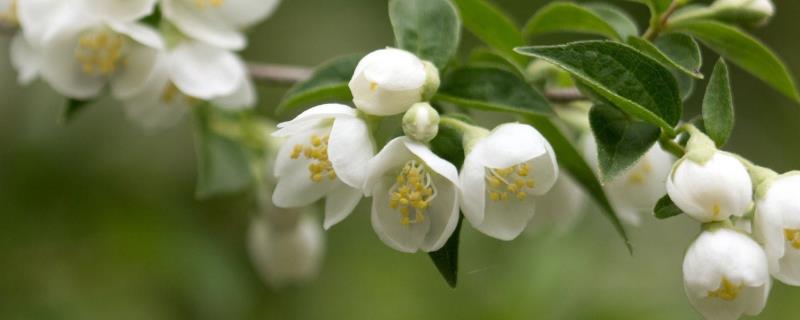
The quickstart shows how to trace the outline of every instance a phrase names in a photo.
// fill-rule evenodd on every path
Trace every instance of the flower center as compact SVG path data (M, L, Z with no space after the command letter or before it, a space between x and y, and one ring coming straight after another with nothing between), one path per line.
M736 285L731 282L724 276L721 281L720 286L717 290L708 292L708 297L713 298L718 298L726 301L730 301L735 300L741 291L741 286Z
M788 242L796 249L800 249L800 229L785 229L784 232L785 237Z
M312 161L308 168L310 175L310 179L314 182L322 182L326 176L330 180L336 179L336 174L328 157L328 147L329 135L326 134L325 136L321 137L317 135L311 135L310 140L308 145L299 144L295 145L291 155L291 159L299 159L301 156Z
M633 170L630 173L628 177L628 181L633 184L637 185L641 185L646 181L648 176L653 170L652 165L648 159L643 159L641 163Z
M180 91L174 83L169 82L165 87L161 95L161 101L168 105L179 104L182 102L190 106L197 104L200 100L196 98L187 95Z
M205 9L210 7L217 8L218 8L224 4L225 0L194 0L195 5L199 8L201 9Z
M531 169L531 165L527 163L523 163L518 165L502 169L486 169L486 180L489 186L487 190L489 197L492 201L503 201L508 200L511 195L521 201L526 199L528 195L528 191L533 189L536 185L535 179L529 177Z
M106 76L111 74L117 70L119 66L124 64L123 50L127 41L125 36L106 30L88 33L83 35L79 38L78 45L74 52L75 59L81 64L82 70L86 75L101 76Z
M390 208L398 210L402 214L401 224L406 225L420 223L424 221L426 211L432 200L436 197L437 193L435 186L432 182L431 176L424 164L418 163L415 159L407 162L396 177L396 182L389 191L390 195L390 200L389 204ZM414 219L411 219L412 208L414 215Z
M17 14L17 0L11 0L7 5L4 11L0 11L0 21L12 25L17 25L19 22Z

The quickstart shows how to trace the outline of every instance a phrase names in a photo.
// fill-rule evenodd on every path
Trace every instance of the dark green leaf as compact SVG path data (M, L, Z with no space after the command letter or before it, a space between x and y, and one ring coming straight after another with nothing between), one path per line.
M680 34L669 34L657 38L654 43L638 37L631 37L627 40L630 45L658 61L663 65L680 71L698 79L703 79L703 74L699 71L702 64L702 59L700 49L696 42L691 37Z
M772 51L757 40L739 29L719 22L706 20L686 20L672 26L672 30L686 33L697 38L704 44L729 61L735 64L757 77L796 102L800 102L800 94L797 90L794 80L785 65Z
M486 44L513 59L518 63L523 64L527 59L513 53L513 48L524 45L524 41L521 32L515 23L507 16L491 4L484 0L452 0L457 7L464 24L465 28Z
M495 111L510 112L521 114L551 114L552 110L548 102L542 95L514 73L501 69L486 67L464 67L447 74L438 93L434 98L435 101L452 103L462 107Z
M503 69L514 73L523 78L525 71L510 57L508 57L504 54L497 51L497 50L484 47L478 47L471 52L468 63L470 66L493 67Z
M73 119L77 114L95 102L94 100L80 100L71 98L67 98L62 116L62 122L66 123Z
M423 59L430 61L440 69L444 69L448 62L456 53L459 46L461 25L456 10L448 0L390 0L389 5L389 15L398 47L411 52Z
M196 194L200 199L215 195L239 191L251 185L255 179L250 169L250 160L248 150L245 146L233 139L221 135L213 130L213 121L216 116L214 108L210 106L195 107L194 118L195 145L197 156L198 177Z
M629 114L638 118L657 125L671 133L682 116L682 103L676 81L670 72L655 60L624 44L607 41L583 41L556 46L545 46L518 48L516 52L544 59L566 70L613 104Z
M669 197L665 195L665 196L660 199L655 206L654 211L655 217L658 219L665 219L673 217L679 215L683 213L681 209L676 206Z
M633 119L627 115L613 107L597 105L590 112L589 118L598 148L599 167L604 181L610 181L619 174L623 172L637 162L653 145L659 138L661 133L659 128L651 124Z
M615 6L604 3L587 3L582 5L587 8L602 18L607 22L615 29L622 39L625 39L631 36L639 35L639 29L635 20L626 12Z
M665 12L669 7L672 1L673 0L628 0L634 2L642 3L648 6L651 10L651 12L658 14Z
M348 101L353 100L348 87L348 83L353 74L358 63L362 56L360 55L349 55L334 59L319 66L308 80L299 83L294 86L284 95L282 103L277 107L276 114L282 114L294 108L306 106L316 103L334 101Z
M703 102L702 114L706 132L713 141L720 147L726 143L732 131L734 124L734 114L733 101L727 65L723 59L720 59L715 66L714 70L708 84Z
M553 148L558 160L560 167L568 171L590 196L600 207L605 216L606 216L623 239L627 248L631 253L633 250L625 230L621 223L615 210L611 205L603 188L596 175L584 158L569 139L546 117L526 116L526 122L532 125L546 138Z
M693 93L695 89L696 83L695 79L687 74L676 70L672 70L672 73L676 80L678 85L682 100L682 101L686 101L690 98Z
M455 230L452 235L441 249L430 253L429 256L442 276L443 276L451 288L455 288L457 284L458 266L458 258L459 248L460 232L463 219L461 215Z
M577 4L565 2L554 2L542 8L528 21L523 29L523 33L526 38L541 34L557 32L573 32L595 34L607 37L611 39L618 40L624 39L622 34L603 16L591 9ZM609 10L599 9L604 11L604 15L608 15ZM625 32L630 32L629 28Z

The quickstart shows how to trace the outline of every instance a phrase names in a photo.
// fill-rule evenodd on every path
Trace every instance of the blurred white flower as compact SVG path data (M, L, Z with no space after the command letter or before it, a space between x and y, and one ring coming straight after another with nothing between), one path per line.
M425 90L427 75L425 63L412 53L399 49L387 48L372 52L364 57L358 64L349 85L356 107L368 114L383 116L393 115L405 112L414 104L423 100L423 94Z
M683 268L684 286L690 302L707 320L734 320L743 315L757 315L762 311L766 303L771 285L765 253L757 243L744 234L728 229L719 229L711 231L704 231L689 248L684 259Z
M800 200L800 172L791 172L778 177L764 186L766 190L759 190L759 197L756 203L756 211L754 223L758 234L764 245L770 265L770 272L777 279L789 285L800 286Z
M712 155L703 163L695 162L697 161L688 155L677 162L669 176L666 186L670 198L680 209L691 217L701 222L721 221L733 216L743 216L752 208L752 183L746 168L737 158L728 153L714 150Z
M276 209L275 212L257 215L252 220L248 232L248 250L255 268L265 283L274 287L280 287L295 283L302 283L312 280L318 275L324 252L324 239L321 228L316 220L310 216L295 211ZM291 221L272 221L276 218ZM285 217L273 217L281 214Z
M256 24L271 15L279 4L280 0L162 0L161 5L163 16L176 26L183 33L195 39L223 48L231 50L240 50L246 46L247 41L241 30Z
M369 160L374 154L374 146L365 121L359 117L356 110L348 106L337 104L325 104L307 110L290 121L279 124L274 136L287 138L277 154L274 173L278 180L272 199L276 206L286 208L306 206L324 197L326 198L324 227L327 229L346 218L352 211L363 196L362 188L365 177L365 169Z
M379 238L389 246L399 251L411 253L421 250L427 252L435 251L441 248L452 234L457 224L459 215L458 196L458 173L454 165L437 156L425 145L405 137L400 137L392 140L370 161L364 190L367 196L373 196L372 209L372 225Z
M571 230L579 220L582 212L588 203L586 194L580 185L567 172L560 172L558 177L554 185L548 193L536 199L536 213L526 229L526 233L534 234L546 230L551 231L558 235L561 235Z
M656 203L666 192L666 181L675 159L673 156L663 150L657 143L635 164L612 180L605 183L603 187L620 219L629 224L637 226L641 224L643 213L650 214ZM598 169L597 150L596 141L590 133L583 137L581 144L588 162L592 164L597 172Z
M19 83L25 85L29 84L37 79L41 71L41 49L34 48L32 44L28 42L22 34L18 33L12 38L10 48L11 64L16 70L18 74L17 78Z
M503 240L511 240L517 237L527 226L535 211L535 196L541 196L550 190L555 183L558 176L558 168L554 152L548 141L532 126L515 123L501 125L476 142L465 142L465 144L475 143L466 156L460 175L461 191L461 208L468 221L478 230L490 236Z

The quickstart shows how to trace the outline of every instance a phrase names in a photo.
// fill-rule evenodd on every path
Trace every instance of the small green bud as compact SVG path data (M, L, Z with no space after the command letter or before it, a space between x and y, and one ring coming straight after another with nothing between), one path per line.
M404 115L402 125L405 135L417 141L424 142L428 142L435 138L438 133L440 117L437 111L427 102L422 102L414 104Z
M439 71L436 66L431 63L427 61L423 61L425 68L426 77L426 81L423 88L422 96L422 100L427 101L431 100L433 96L437 93L440 85L440 80Z

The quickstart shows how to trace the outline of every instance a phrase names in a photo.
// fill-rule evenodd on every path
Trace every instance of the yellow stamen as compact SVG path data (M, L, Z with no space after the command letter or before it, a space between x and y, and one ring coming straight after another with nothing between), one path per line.
M506 201L510 195L521 201L526 199L530 190L534 189L536 185L535 181L532 177L528 177L532 170L530 163L524 163L512 167L499 169L486 169L486 180L488 184L487 192L490 200L495 201Z
M716 218L719 217L719 216L721 212L721 208L719 203L715 203L712 208L712 217Z
M643 159L629 174L628 181L633 184L640 185L644 183L649 175L653 171L653 167L648 159Z
M124 53L127 42L126 37L108 30L103 30L87 33L81 36L78 41L78 45L74 52L74 57L81 65L83 73L94 76L108 76L117 71L120 67L125 65Z
M786 240L790 243L793 248L800 250L800 229L786 229L785 228L784 233Z
M335 180L337 176L334 170L331 162L328 157L328 147L329 135L322 136L312 135L310 136L308 145L298 144L294 146L290 155L290 158L296 160L302 157L312 161L308 167L310 180L314 182L322 182L326 178L331 181Z
M376 91L378 87L378 83L374 82L371 82L370 85L370 90L372 91Z
M424 164L420 164L415 159L407 162L396 177L396 182L389 191L390 194L389 207L400 211L402 225L407 225L420 223L424 221L426 211L432 201L436 196L436 189L432 182L431 176L428 172ZM411 211L413 208L414 218L411 220Z
M729 281L727 278L723 277L721 281L720 286L717 290L708 292L708 297L713 298L718 298L726 301L730 301L735 300L741 291L741 285L736 285Z
M205 9L209 7L218 8L224 4L225 0L195 0L195 4L198 8L203 9Z

